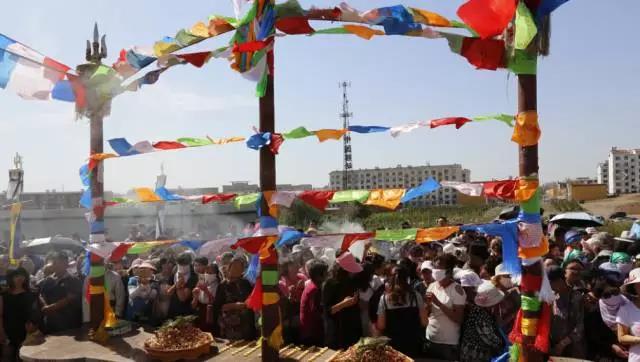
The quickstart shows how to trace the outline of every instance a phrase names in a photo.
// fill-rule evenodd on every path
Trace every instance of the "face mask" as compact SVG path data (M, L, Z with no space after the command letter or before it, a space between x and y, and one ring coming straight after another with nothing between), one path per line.
M435 281L439 282L446 278L447 273L446 270L442 269L433 269L432 272L432 277L433 277Z
M500 279L500 283L503 288L508 289L512 288L513 287L513 283L511 279L506 277L504 277Z
M205 283L210 284L211 284L217 281L217 275L213 274L204 274L204 279Z
M179 265L178 268L178 273L185 275L190 273L190 267L187 265Z

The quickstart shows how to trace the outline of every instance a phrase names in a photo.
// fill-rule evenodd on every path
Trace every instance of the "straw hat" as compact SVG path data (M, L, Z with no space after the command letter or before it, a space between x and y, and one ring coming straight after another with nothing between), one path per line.
M489 281L483 281L478 287L476 296L474 300L476 305L482 307L490 307L494 306L502 301L504 297L504 293L497 288L494 284Z
M149 269L153 271L154 272L156 272L156 269L154 265L148 261L144 261L139 265L136 267L139 269Z
M130 272L135 270L137 268L141 266L139 265L142 265L144 261L143 259L137 258L132 262L130 267L129 270Z

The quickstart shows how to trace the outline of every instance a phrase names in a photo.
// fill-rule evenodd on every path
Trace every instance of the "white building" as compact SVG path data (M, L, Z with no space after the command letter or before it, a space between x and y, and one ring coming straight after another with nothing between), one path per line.
M604 162L598 164L597 169L597 183L602 184L606 184L608 185L609 176L609 172L608 161L604 161Z
M608 190L609 194L619 194L636 193L640 192L640 149L632 149L626 150L613 147L609 153L608 164Z
M470 182L470 170L464 169L458 164L449 164L451 165L398 166L390 168L359 169L351 171L351 189L404 188L409 188L417 186L430 177L440 181L451 181ZM446 205L453 205L457 203L457 193L455 189L449 188L442 188L437 191L417 199L411 203L415 206ZM330 180L329 185L332 190L340 190L342 186L343 171L333 171L329 173Z

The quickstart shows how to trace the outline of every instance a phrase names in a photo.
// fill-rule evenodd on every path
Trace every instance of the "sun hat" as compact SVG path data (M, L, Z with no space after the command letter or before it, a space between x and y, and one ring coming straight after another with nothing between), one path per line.
M494 284L489 281L482 281L477 289L477 293L474 300L475 304L481 307L490 307L494 306L502 301L504 297L504 293L497 288Z
M482 280L474 271L462 269L454 275L454 279L459 280L462 287L477 287L482 284Z
M156 272L156 270L155 266L148 261L144 261L139 265L136 267L139 269L149 269L153 271L154 272Z
M640 283L640 268L634 268L629 274L629 276L625 281L621 288L621 290L626 291L629 285Z
M350 273L359 273L363 270L362 266L358 263L353 255L349 252L345 252L336 259L336 261L340 267Z
M143 264L144 260L139 258L136 258L131 264L129 271L132 271L137 268L141 265Z
M420 267L420 271L427 270L431 270L435 269L435 268L432 261L428 260L423 262L422 263Z
M511 274L506 270L505 266L501 263L496 266L494 275L497 276L510 276Z

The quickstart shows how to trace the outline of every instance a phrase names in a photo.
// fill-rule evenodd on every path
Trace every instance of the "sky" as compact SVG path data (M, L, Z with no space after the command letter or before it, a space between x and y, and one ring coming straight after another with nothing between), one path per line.
M349 93L353 124L394 126L410 122L452 116L473 116L496 113L517 113L516 77L504 71L475 70L464 58L450 52L445 40L394 36L378 37L368 41L348 35L322 35L313 37L293 36L277 39L275 67L276 130L286 131L302 125L309 129L341 128L340 112L341 100L340 80L351 81ZM611 147L640 148L635 129L640 111L640 64L633 36L640 3L636 0L618 0L605 7L602 2L573 0L554 12L550 56L540 60L538 70L538 107L543 135L540 144L540 177L545 182L583 176L595 177L597 163L605 160ZM84 61L85 40L91 36L94 20L105 33L110 54L106 64L113 63L120 49L136 45L147 46L213 14L234 15L230 0L218 0L185 2L102 0L65 0L63 7L59 1L11 1L0 14L0 32L72 67ZM104 139L126 137L130 142L168 140L184 137L214 137L249 136L258 122L258 101L254 95L256 86L230 69L227 60L213 60L200 70L189 65L171 68L156 84L114 99L111 115L104 122ZM8 91L0 90L0 190L8 181L8 170L17 151L24 157L25 191L80 191L79 168L86 161L89 148L89 121L75 119L73 104L53 101L26 101ZM354 168L457 163L471 170L472 181L518 176L518 146L510 141L511 129L499 122L470 123L458 131L451 127L418 130L394 139L388 133L352 136ZM163 163L169 187L209 187L242 180L258 182L258 153L238 143L107 160L105 164L105 189L121 193L134 187L153 186ZM285 142L277 159L277 183L327 185L329 171L342 169L342 143L309 138ZM427 1L405 0L401 4L431 10L453 19L461 1ZM360 10L398 4L397 0L350 0L349 5ZM214 49L227 44L228 35L201 43L192 50ZM338 1L301 0L302 7L338 5ZM314 23L319 29L330 25Z

